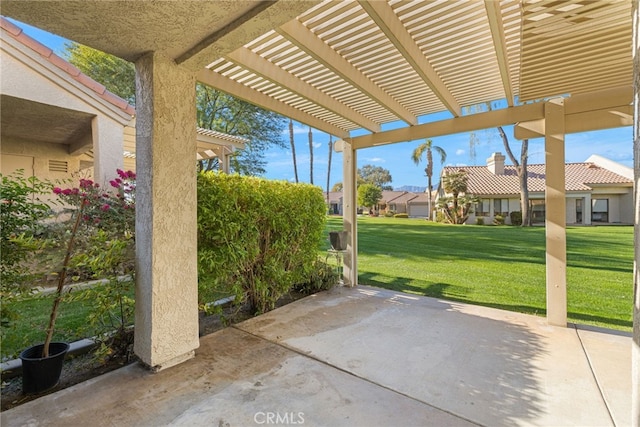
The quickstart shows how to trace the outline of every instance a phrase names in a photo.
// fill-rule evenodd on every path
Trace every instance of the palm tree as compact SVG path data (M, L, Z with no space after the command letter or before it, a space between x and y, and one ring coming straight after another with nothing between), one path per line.
M298 183L299 181L298 179L297 164L295 148L294 139L294 134L293 123L292 119L290 119L289 124L289 128L290 144L292 152L294 171L295 178L295 182Z
M461 169L456 172L451 172L442 176L442 186L445 192L452 194L452 206L449 206L449 200L446 198L442 199L442 206L447 217L452 224L463 224L468 219L472 203L477 202L477 198L466 195L468 187L468 176L465 170ZM464 193L464 197L459 195Z
M438 146L433 145L432 140L428 139L424 143L420 144L412 153L412 159L417 166L420 162L423 154L426 154L426 159L427 165L425 169L425 173L428 181L428 206L429 216L431 216L432 208L432 186L433 164L433 151L438 152L442 164L446 161L446 153L444 149Z
M312 131L310 126L309 128L308 137L309 141L310 161L310 183L313 184L313 146Z
M327 200L328 205L329 203L329 192L331 167L333 146L332 135L329 135L329 139L328 148L329 149L328 156L327 180L326 192Z

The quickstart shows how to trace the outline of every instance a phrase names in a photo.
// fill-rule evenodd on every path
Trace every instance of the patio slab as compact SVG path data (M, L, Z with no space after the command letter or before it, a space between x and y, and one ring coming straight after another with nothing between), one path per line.
M1 413L2 426L35 425L191 425L236 426L273 424L322 426L431 425L443 426L494 425L626 425L630 417L630 338L607 333L546 326L542 318L361 286L357 288L338 288L294 303L203 338L195 359L155 374L135 364Z

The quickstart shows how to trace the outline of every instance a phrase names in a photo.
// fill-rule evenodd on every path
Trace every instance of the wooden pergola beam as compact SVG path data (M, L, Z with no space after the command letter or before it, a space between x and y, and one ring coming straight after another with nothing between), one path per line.
M263 108L276 112L284 116L305 124L329 134L342 138L348 138L349 132L345 130L304 112L276 99L263 94L251 88L208 69L204 69L199 72L196 77L197 81Z
M240 64L247 69L260 76L297 95L323 107L337 115L341 115L346 119L365 129L374 132L380 132L380 125L372 120L332 97L312 86L295 75L286 71L264 58L248 49L243 47L227 55L228 59L237 64Z
M422 79L429 87L446 108L456 117L462 116L461 107L458 102L437 73L425 55L421 50L391 7L387 2L377 1L360 0L359 4L364 9L394 46Z
M324 66L339 76L400 119L411 125L415 125L418 123L416 115L411 112L376 84L326 43L319 38L298 20L293 20L278 28L277 32Z

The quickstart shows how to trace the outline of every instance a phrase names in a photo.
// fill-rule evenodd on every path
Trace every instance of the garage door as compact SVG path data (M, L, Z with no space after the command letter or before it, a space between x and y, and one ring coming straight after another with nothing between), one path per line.
M408 215L412 217L427 217L428 215L428 205L426 204L409 204L408 211L409 209Z

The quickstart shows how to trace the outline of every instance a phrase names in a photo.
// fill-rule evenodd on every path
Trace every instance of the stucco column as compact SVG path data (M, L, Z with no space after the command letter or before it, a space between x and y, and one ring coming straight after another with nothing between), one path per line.
M634 95L633 99L634 119L633 135L634 141L634 204L635 208L634 223L634 293L633 316L632 365L632 426L640 427L640 5L638 0L633 0L633 49L634 71Z
M545 103L545 159L546 169L545 173L546 245L546 293L547 319L550 325L566 326L567 320L566 275L566 222L565 165L564 118L564 100L560 98L550 100Z
M109 188L109 181L117 177L116 169L123 169L123 154L124 126L121 125L101 115L98 115L92 119L91 127L92 131L94 158L94 181L98 183L105 188Z
M357 262L357 190L356 186L357 182L357 151L348 143L344 142L343 149L343 228L349 232L349 241L344 259L343 279L345 284L349 286L356 286L358 281Z
M136 260L137 264L136 285L135 340L134 350L144 363L156 370L164 369L193 357L195 348L199 347L197 289L196 144L195 78L193 74L158 53L152 52L136 61L136 97L137 101L136 148L137 185L136 194Z

